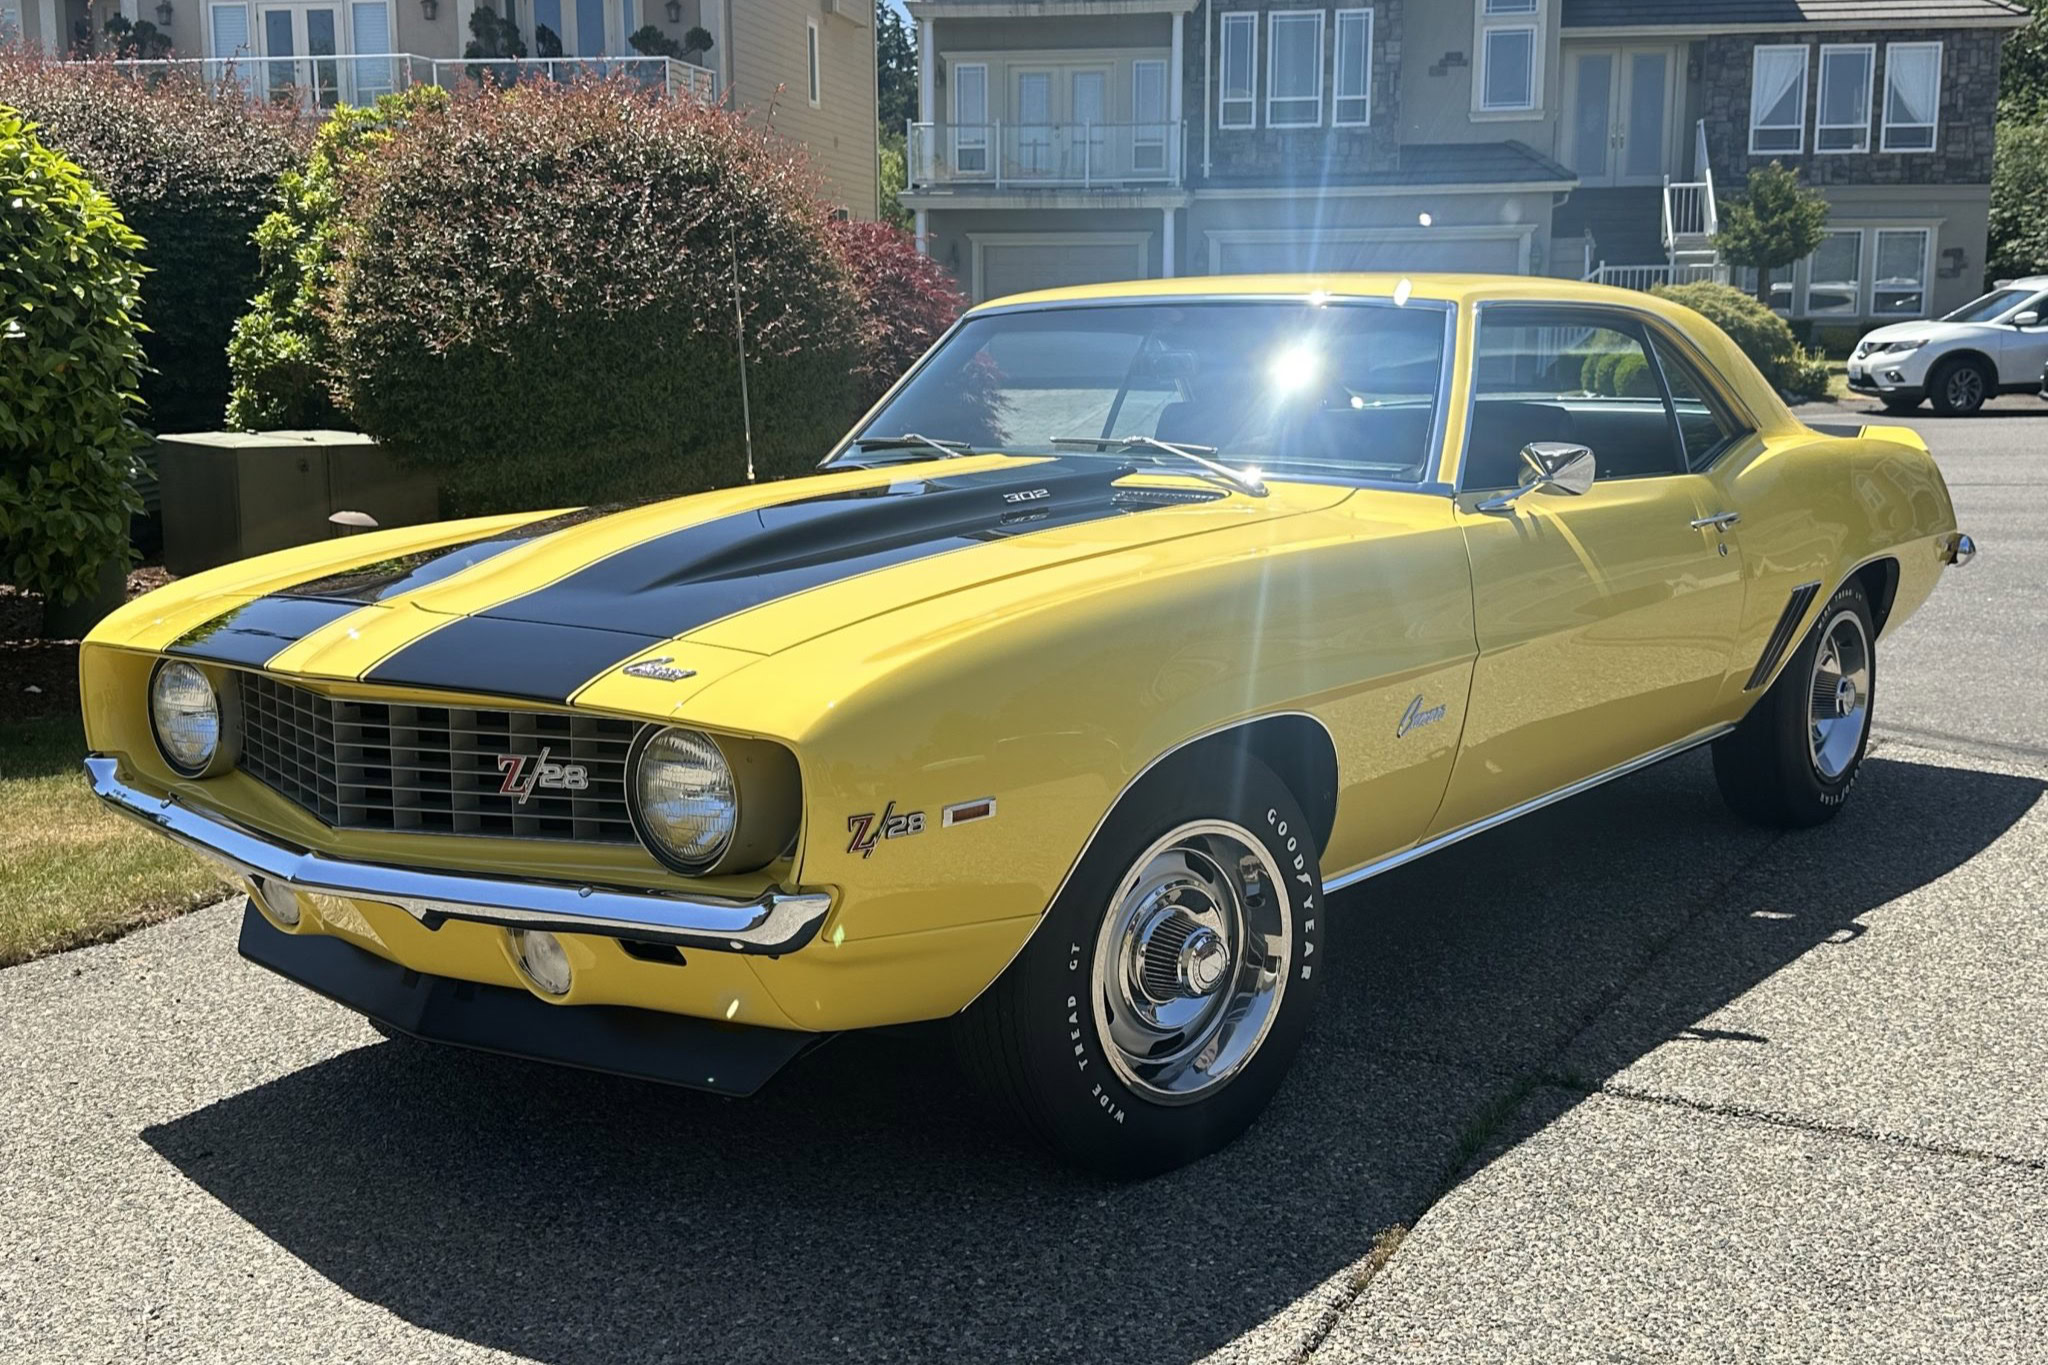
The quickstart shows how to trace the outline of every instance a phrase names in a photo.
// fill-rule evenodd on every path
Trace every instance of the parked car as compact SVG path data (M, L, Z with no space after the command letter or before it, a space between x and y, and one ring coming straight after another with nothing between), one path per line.
M1692 311L1641 294L1556 280L1345 276L1149 281L1031 295L971 310L810 478L725 489L603 516L524 514L365 535L277 553L186 579L111 616L82 648L90 780L112 806L219 861L249 893L240 952L397 1032L744 1095L833 1031L950 1019L980 1077L1067 1158L1114 1173L1158 1171L1218 1148L1254 1121L1297 1053L1330 969L1368 946L1329 894L1653 762L1711 742L1718 787L1739 813L1774 826L1817 825L1850 796L1868 740L1879 644L1972 549L1927 449L1907 430L1803 426L1726 336Z
M1910 412L1926 399L1942 415L1972 415L1992 396L2033 391L2035 378L2048 363L2048 276L2016 280L1939 319L1896 323L1875 329L1860 341L1846 366L1849 389L1879 399L1888 412Z

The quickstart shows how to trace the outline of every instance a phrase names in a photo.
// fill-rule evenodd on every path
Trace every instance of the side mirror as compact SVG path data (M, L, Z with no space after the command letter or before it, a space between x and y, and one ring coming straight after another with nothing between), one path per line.
M1478 503L1477 510L1483 512L1507 512L1519 498L1537 491L1546 491L1575 496L1584 494L1592 487L1596 477L1596 460L1593 452L1585 446L1562 442L1534 442L1523 448L1522 458L1530 473L1529 479L1520 487Z
M2040 312L2033 310L2028 310L2015 315L2010 321L2010 325L2016 328L2031 328L2039 325L2041 320Z

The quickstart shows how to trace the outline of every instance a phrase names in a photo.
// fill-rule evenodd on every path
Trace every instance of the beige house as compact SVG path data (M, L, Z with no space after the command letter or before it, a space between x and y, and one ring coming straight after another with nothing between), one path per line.
M920 36L922 121L909 129L909 188L902 194L924 246L978 300L1037 287L1139 277L1316 269L1450 270L1557 274L1634 286L1731 275L1711 246L1719 199L1769 159L1793 166L1831 201L1830 233L1820 251L1774 281L1774 296L1788 316L1849 325L1948 311L1973 297L1982 283L2000 45L2029 15L2005 0L1028 0L908 0Z
M411 83L454 84L486 68L462 58L476 10L487 7L515 24L529 54L515 74L566 78L585 70L626 75L688 98L725 100L809 148L832 201L858 218L878 214L875 0L498 0L300 0L0 0L0 41L10 36L58 55L77 50L85 34L99 35L112 15L151 22L171 36L174 60L191 63L210 80L235 80L257 97L300 98L323 107L364 100ZM711 47L684 60L644 56L631 47L630 35L649 24L680 44L697 27L711 36ZM514 74L510 62L494 68Z

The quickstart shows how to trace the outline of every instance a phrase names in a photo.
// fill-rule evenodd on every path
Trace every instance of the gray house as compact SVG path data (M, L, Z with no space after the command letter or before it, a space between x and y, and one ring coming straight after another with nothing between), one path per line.
M1965 302L1982 284L2000 43L2029 16L2007 0L1336 0L908 0L921 34L921 122L910 128L909 206L923 244L977 300L1049 285L1190 274L1374 268L1542 273L1631 285L1727 275L1711 248L1718 198L1772 158L1794 167L1832 202L1830 235L1815 256L1773 282L1779 308L1794 316L1847 323L1925 315Z

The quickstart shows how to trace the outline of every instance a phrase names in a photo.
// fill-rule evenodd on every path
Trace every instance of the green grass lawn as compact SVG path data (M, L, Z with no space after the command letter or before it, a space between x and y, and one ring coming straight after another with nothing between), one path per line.
M83 730L75 714L0 723L0 968L63 949L104 941L219 898L226 888L205 863L181 848L101 809L86 785L80 765L84 752Z

